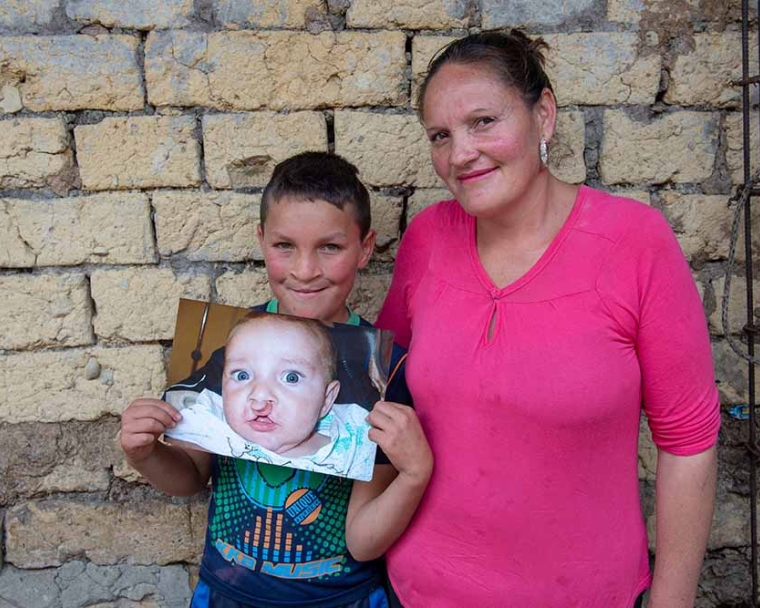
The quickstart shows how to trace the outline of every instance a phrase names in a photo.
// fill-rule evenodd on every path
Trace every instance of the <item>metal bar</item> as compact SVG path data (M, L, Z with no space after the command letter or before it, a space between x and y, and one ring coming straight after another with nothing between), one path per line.
M760 84L760 75L755 75L757 76L753 76L732 81L731 84L734 86L742 86L756 84Z
M755 371L753 363L748 362L748 408L749 412L747 445L749 462L750 510L750 548L751 558L752 604L756 606L760 605L758 573L757 488L757 477L758 459L757 454L755 390ZM750 87L756 84L756 78L749 77L749 0L742 0L742 101L743 123L743 163L744 183L749 184L751 170L750 111ZM751 218L752 196L750 195L745 206L745 262L747 327L754 329L754 311L752 255L752 225ZM745 331L749 357L754 356L755 331ZM760 0L758 0L758 9L760 12ZM760 57L760 45L758 51Z

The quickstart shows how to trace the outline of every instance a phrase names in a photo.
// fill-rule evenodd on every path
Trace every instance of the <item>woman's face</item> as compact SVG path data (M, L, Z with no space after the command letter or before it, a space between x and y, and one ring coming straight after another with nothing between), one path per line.
M541 135L548 141L553 133L556 109L553 95L546 89L533 108L529 108L518 91L505 86L492 72L479 66L450 63L443 66L431 80L425 93L423 111L425 128L431 144L431 156L436 172L469 214L486 219L507 210L515 202L528 195L542 169L539 153Z

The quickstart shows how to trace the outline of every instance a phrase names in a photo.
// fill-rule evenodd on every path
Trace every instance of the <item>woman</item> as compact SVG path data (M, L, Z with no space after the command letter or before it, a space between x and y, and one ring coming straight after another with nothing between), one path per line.
M650 587L650 608L692 606L714 503L719 408L705 318L691 274L674 236L660 213L642 204L557 180L546 167L546 150L555 129L556 101L543 67L543 43L514 30L508 33L481 33L453 42L432 63L420 93L420 117L430 139L433 167L456 198L426 209L410 224L398 254L393 282L377 325L395 330L399 342L410 347L407 373L416 408L435 455L436 469L414 523L388 554L389 578L406 608L576 606L606 608L639 606L641 594ZM658 446L656 562L653 577L649 574L646 533L639 502L637 471L637 437L642 406Z

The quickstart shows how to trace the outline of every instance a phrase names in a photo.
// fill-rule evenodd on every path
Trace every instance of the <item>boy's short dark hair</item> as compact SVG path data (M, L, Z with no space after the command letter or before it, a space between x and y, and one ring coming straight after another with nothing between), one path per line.
M337 154L317 151L310 151L295 155L277 164L263 194L260 209L260 224L264 227L269 206L285 197L290 197L307 201L323 200L342 210L349 206L359 227L362 240L367 235L371 227L371 217L369 193L358 177L358 168Z

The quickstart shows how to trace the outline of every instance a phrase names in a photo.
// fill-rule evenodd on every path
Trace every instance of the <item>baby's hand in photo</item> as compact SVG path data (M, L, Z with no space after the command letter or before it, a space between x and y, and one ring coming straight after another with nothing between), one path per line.
M132 463L138 463L149 457L154 450L159 437L169 428L173 428L181 418L181 414L169 403L155 398L140 398L133 401L122 414L121 423L120 444L128 460Z
M381 448L399 473L410 477L424 483L428 481L433 469L433 455L414 409L408 406L386 401L378 401L366 419L372 427L369 432L369 438Z

